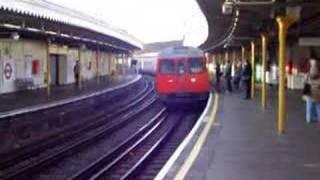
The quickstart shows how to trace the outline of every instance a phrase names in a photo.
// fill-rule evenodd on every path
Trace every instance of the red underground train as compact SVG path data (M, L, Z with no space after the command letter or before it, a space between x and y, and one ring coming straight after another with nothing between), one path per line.
M191 47L180 46L178 47L173 47L167 48L160 52L157 59L157 63L155 79L156 85L156 90L161 100L166 103L171 102L181 103L188 102L193 102L206 101L208 97L209 93L209 80L205 57L203 52L199 49Z

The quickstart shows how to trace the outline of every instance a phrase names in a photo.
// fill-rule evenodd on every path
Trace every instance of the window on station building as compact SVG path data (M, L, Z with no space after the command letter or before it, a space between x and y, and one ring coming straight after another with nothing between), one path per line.
M192 73L199 73L204 71L205 70L205 66L204 61L202 58L191 58L188 60L189 72Z
M173 62L173 60L165 59L164 60L160 60L160 73L163 74L170 74L175 72L174 60Z

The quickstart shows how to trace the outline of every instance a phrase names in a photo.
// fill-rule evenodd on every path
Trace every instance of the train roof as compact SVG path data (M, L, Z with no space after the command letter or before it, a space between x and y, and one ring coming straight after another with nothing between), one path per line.
M183 57L187 56L192 57L203 57L204 55L203 51L197 48L186 46L176 46L174 47L170 47L163 50L159 53L159 57L163 58L168 57Z

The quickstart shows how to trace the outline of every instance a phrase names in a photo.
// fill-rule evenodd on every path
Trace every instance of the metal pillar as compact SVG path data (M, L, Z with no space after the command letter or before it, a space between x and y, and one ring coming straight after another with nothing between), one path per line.
M285 82L285 72L286 52L286 43L287 31L290 26L297 19L287 16L280 16L276 18L278 25L279 33L278 31L279 45L279 82L278 97L279 95L278 104L278 133L282 135L285 131L286 122L286 103Z
M254 98L255 92L255 44L253 40L251 43L251 65L252 69L251 84L251 98Z
M100 66L100 49L97 45L96 56L96 71L97 75L96 73L97 78L96 76L97 80L97 83L101 82L100 81L99 64Z
M51 75L50 59L50 41L47 41L46 56L46 70L47 68L46 75L47 91L47 95L49 99L51 95L51 78L50 73Z
M225 64L229 59L229 52L227 50L225 53L225 60L224 58Z
M241 46L241 60L243 63L246 59L245 58L245 47L243 46Z
M267 50L267 34L261 34L262 56L262 80L261 97L261 106L264 111L266 104L266 66Z
M109 60L108 65L109 74L112 76L116 75L114 73L116 72L113 72L113 58L111 53L108 53L108 62Z
M79 70L80 68L79 73L79 79L78 88L81 89L82 87L82 60L81 62L82 58L82 46L80 46L78 50L79 64Z

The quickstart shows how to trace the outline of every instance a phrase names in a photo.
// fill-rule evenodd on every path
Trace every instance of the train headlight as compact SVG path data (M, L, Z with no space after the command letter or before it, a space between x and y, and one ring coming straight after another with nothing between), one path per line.
M194 82L192 83L196 82L196 78L191 78L191 82Z
M171 79L167 81L170 83L173 83L173 80Z

